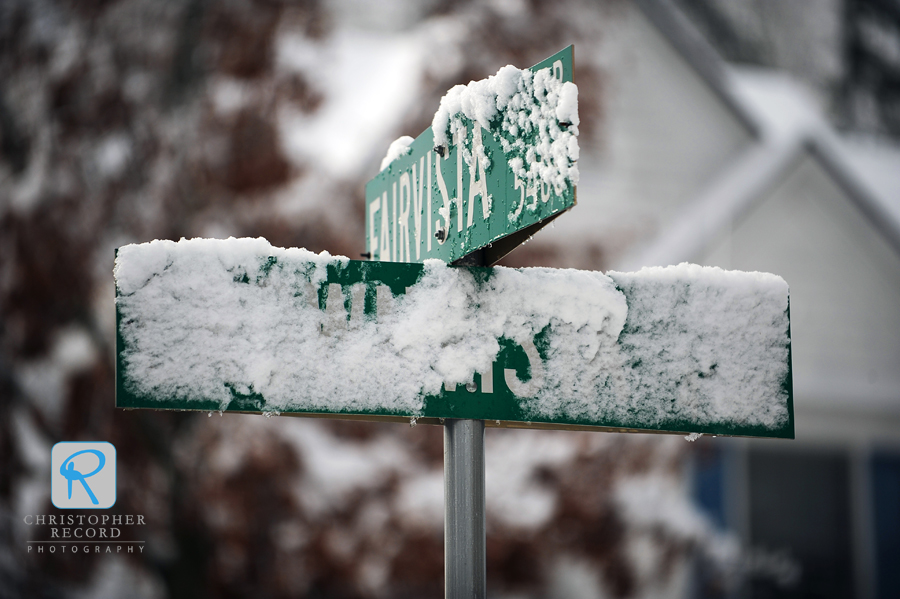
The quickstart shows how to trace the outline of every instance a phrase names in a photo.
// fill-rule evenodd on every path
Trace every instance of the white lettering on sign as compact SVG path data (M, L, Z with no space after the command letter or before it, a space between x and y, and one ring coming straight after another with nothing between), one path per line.
M413 191L413 207L416 254L416 261L421 259L422 210L423 198L424 170L425 157L423 156L419 162L419 175L417 179L416 163L412 167L412 175L411 179Z
M426 219L427 225L427 232L426 236L427 242L427 249L430 253L432 246L432 173L431 158L432 152L426 152L428 180L427 186L428 192L428 214Z
M379 249L378 244L378 240L375 235L375 214L380 210L381 204L381 198L377 196L370 204L368 208L369 216L369 246L368 250L372 258L377 254Z
M411 195L411 181L409 172L403 172L400 177L400 208L398 224L399 251L397 255L397 261L408 262L410 257L409 246L409 226Z
M321 330L323 334L329 336L337 334L344 331L348 328L347 316L341 284L332 283L327 286L326 296L325 317Z
M366 285L362 283L357 283L351 286L351 307L350 312L349 327L354 328L358 327L362 322L364 318L364 309L366 289Z
M457 130L454 135L454 142L457 152L457 183L455 200L457 209L457 219L458 225L457 230L462 232L463 226L463 172L463 141L462 131Z
M487 181L485 172L484 159L485 152L483 147L482 132L481 127L476 124L474 127L474 160L475 164L470 169L470 177L467 222L466 228L472 227L475 201L477 197L481 197L483 220L487 221L491 212L491 200L487 190ZM478 176L476 181L476 172Z
M332 334L358 327L366 318L364 310L365 305L366 283L357 283L349 286L349 296L350 304L349 315L347 309L347 297L341 284L335 283L329 283L326 288L324 309L325 315L324 323L322 330L324 334ZM378 315L384 316L392 312L394 297L388 285L380 284L375 286L376 312L368 318L375 320ZM306 294L314 304L318 305L316 300L317 294L310 284L310 292Z
M491 363L485 373L479 373L481 380L481 387L480 392L486 394L493 394L493 363ZM459 384L447 382L444 385L444 390L448 392L455 392L458 390ZM473 393L478 390L478 389L473 380L463 386L468 392Z
M376 320L378 315L385 316L392 312L394 297L389 287L385 285L376 285Z
M371 200L368 206L368 228L370 257L375 260L404 262L419 261L432 252L434 240L442 246L452 233L462 233L476 225L480 213L482 222L488 222L492 212L493 197L490 193L487 173L491 165L485 148L482 128L475 124L472 136L472 153L465 148L466 132L463 128L453 134L453 146L456 150L455 173L447 150L432 157L433 152L427 152L390 182L390 190ZM538 204L536 190L515 179L515 189L522 188L522 196L509 219L519 216L524 206L533 211ZM455 180L456 191L451 195L447 182ZM479 202L481 207L480 212L475 208ZM436 183L436 195L432 183ZM534 198L529 205L528 198Z
M395 180L392 184L392 206L391 215L395 217L391 221L392 231L391 229L392 245L391 261L396 261L397 257L397 221L396 217L397 211L397 183Z
M438 239L439 244L443 245L449 233L450 213L450 208L451 202L443 175L441 165L441 158L435 160L435 170L439 189L443 203L438 212L443 219L443 225L438 221L434 222L438 232L442 232ZM447 156L442 157L445 161Z
M520 190L520 200L518 203L516 208L510 212L508 219L511 222L519 217L525 204L526 192L526 186L517 176L514 180L514 190Z
M559 81L563 81L563 64L561 60L556 60L552 66L552 76Z
M493 364L491 364L486 372L481 374L481 379L482 387L481 389L482 393L493 393Z
M325 304L325 317L321 331L326 335L339 335L351 328L358 328L364 319L364 309L366 285L361 282L350 286L350 306L349 319L346 307L346 299L343 288L340 284L332 283L327 285Z
M383 192L380 203L381 204L380 233L380 242L379 259L383 260L392 261L392 255L390 251L389 228L388 223L390 222L389 218L388 209L387 192Z

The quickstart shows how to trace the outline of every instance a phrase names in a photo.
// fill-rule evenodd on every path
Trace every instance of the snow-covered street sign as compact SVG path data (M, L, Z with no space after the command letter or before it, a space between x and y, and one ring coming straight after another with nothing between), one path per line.
M408 137L396 141L383 162L381 171L366 187L366 221L367 251L373 261L420 262L433 257L451 263L484 248L486 265L494 263L550 221L574 205L577 179L578 133L577 89L573 83L573 46L569 47L525 71L508 65L488 79L453 88L444 97L431 125L415 141Z
M778 276L685 265L626 273L530 268L526 269L451 267L437 261L420 264L356 261L302 250L274 248L263 239L163 241L120 247L116 257L117 327L117 407L274 413L382 420L478 419L490 426L605 429L793 438L793 427L788 286Z
M430 128L415 140L403 138L391 146L380 173L366 187L367 262L272 246L264 239L156 241L119 248L116 258L116 403L117 407L235 412L444 424L445 492L445 587L449 598L485 597L484 426L495 426L794 438L788 285L780 277L685 264L630 273L475 266L490 265L575 203L578 149L577 89L572 82L571 46L527 71L505 66L493 77L451 89L443 98Z

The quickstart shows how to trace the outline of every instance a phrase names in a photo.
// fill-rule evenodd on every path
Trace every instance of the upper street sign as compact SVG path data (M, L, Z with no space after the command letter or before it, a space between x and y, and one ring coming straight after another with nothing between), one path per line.
M544 269L451 267L436 261L421 264L356 261L295 249L274 248L263 239L163 241L120 247L116 257L117 357L117 407L216 410L387 420L479 419L491 426L606 429L793 438L793 428L788 287L778 276L685 265L626 273Z
M504 66L494 77L451 89L444 98L431 126L366 185L366 247L373 261L420 262L433 257L451 264L483 248L485 264L491 265L543 226L575 204L578 146L577 88L573 85L573 49L572 45L526 71Z

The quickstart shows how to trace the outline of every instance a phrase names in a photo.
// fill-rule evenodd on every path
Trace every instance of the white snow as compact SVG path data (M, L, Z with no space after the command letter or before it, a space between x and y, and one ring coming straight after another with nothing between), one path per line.
M104 555L102 559L97 560L98 564L87 584L82 587L76 587L67 595L75 599L114 599L118 597L127 596L136 599L161 599L167 596L165 587L161 579L152 576L150 572L128 559L123 555ZM116 551L116 546L112 545L112 551ZM81 546L83 551L89 547Z
M606 591L602 575L604 571L597 567L596 563L586 559L579 559L568 554L563 554L555 557L549 570L548 585L552 597L559 599L607 599L613 595Z
M410 136L402 136L390 144L386 155L383 159L380 166L380 170L384 170L386 168L395 160L401 156L409 154L410 150L410 145L415 140Z
M671 477L655 475L639 475L618 480L614 492L614 500L629 526L648 532L660 531L679 541L698 545L707 557L722 569L738 568L741 557L741 547L733 536L717 532L707 518L692 504L679 481Z
M56 332L51 352L45 357L35 361L20 363L17 372L17 382L49 421L55 423L62 417L69 378L90 368L98 359L98 352L88 331L78 326L70 326Z
M382 411L413 416L422 414L425 395L438 395L443 385L472 382L475 372L485 372L499 354L499 338L508 338L526 349L535 347L534 337L545 330L540 352L532 351L531 382L522 382L521 407L536 418L564 418L653 425L665 422L720 423L775 427L786 423L787 405L781 385L787 371L787 285L776 275L733 272L690 265L617 273L537 268L521 269L495 268L487 281L477 281L470 270L451 267L437 260L427 261L418 281L397 297L380 287L377 319L361 315L364 286L344 290L326 281L326 268L343 268L348 259L303 250L274 248L263 239L158 241L120 248L115 267L127 388L143 396L162 399L213 400L225 408L234 394L264 396L264 411ZM325 310L319 309L319 286L327 295Z
M343 508L359 490L376 487L392 474L409 467L410 456L396 437L380 436L363 443L354 442L332 435L321 423L314 420L282 423L278 428L282 436L297 448L303 464L304 474L297 496L309 512L319 514Z
M316 111L308 114L289 108L282 108L279 113L280 135L286 155L296 163L313 166L319 173L342 179L355 177L370 160L375 160L374 151L380 152L418 95L420 78L428 40L419 30L398 34L341 27L319 42L298 34L285 33L276 40L276 64L281 71L299 73L308 80L314 92L322 94L324 102Z
M727 72L728 76L727 81L732 92L754 118L769 142L782 142L800 136L822 131L827 127L821 108L810 90L797 80L782 72L761 68L731 66Z
M692 505L676 479L657 476L637 476L620 480L617 484L614 495L627 521L636 526L644 528L661 527L677 538L687 539L707 536L711 531L711 526L708 520Z
M577 185L579 175L576 162L579 155L578 136L577 88L573 82L562 82L553 76L550 67L535 72L506 65L489 78L452 87L443 97L432 121L432 128L435 146L449 146L452 139L465 131L464 117L484 129L491 131L499 140L514 174L531 188L539 184L552 187L560 195L568 184Z
M801 573L800 566L794 558L782 550L771 551L766 548L742 546L732 533L718 531L707 518L690 501L684 485L674 478L654 474L634 476L620 479L616 482L613 496L626 524L633 529L629 537L629 546L646 534L651 539L657 539L660 532L680 542L692 545L699 549L704 557L717 567L724 576L724 581L730 585L748 577L773 579L779 585L788 586L796 583ZM643 548L644 556L637 555L638 551L630 551L632 562L640 568L642 559L652 559L652 545ZM649 548L651 555L645 553Z
M443 526L444 512L444 475L442 469L433 469L408 478L401 483L396 498L395 512L403 515L404 524L426 529L432 529L441 530Z
M719 268L682 264L677 266L644 268L636 273L608 272L628 299L628 320L618 344L634 368L617 371L612 379L627 389L609 409L615 413L652 421L672 419L693 422L731 422L772 428L786 423L788 416L787 393L780 387L788 373L789 342L788 335L788 285L777 275L755 272L725 271Z
M841 138L842 155L859 176L868 189L879 199L884 207L892 214L895 221L900 223L900 143L880 138L856 135Z
M386 409L397 413L420 414L423 406L422 393L437 394L443 384L471 382L474 372L486 370L499 350L499 336L525 343L553 321L572 329L573 339L588 347L599 334L611 345L625 320L625 301L606 276L592 272L500 269L480 290L468 270L451 268L439 261L429 261L419 283L392 301L393 309L380 309L377 321L361 319L347 328L343 303L330 303L324 312L317 308L316 292L329 264L345 264L347 259L295 249L272 248L264 239L197 240L159 241L120 248L114 271L120 296L117 301L125 322L135 321L138 326L124 327L129 382L137 392L157 397L216 400L224 406L231 400L230 386L241 394L260 393L266 398L266 410L302 406L314 410ZM260 279L259 271L272 255L281 265ZM531 291L536 288L547 290L538 296ZM246 275L249 284L235 283ZM297 360L298 355L316 359Z
M95 160L98 170L102 176L109 178L115 178L121 175L126 167L131 156L132 149L130 138L124 133L108 135L99 145L95 151Z
M219 114L225 116L235 113L244 108L252 94L252 87L240 79L221 77L209 84L210 96L215 111Z
M556 116L559 122L569 122L576 126L580 124L577 107L578 93L577 86L571 82L565 82L561 87L559 93L559 98L556 110Z
M545 431L517 431L513 434L490 435L486 440L486 452L485 456L487 508L490 520L498 522L512 529L539 529L546 525L554 515L557 505L557 493L551 487L536 480L535 473L544 468L551 470L562 468L573 459L579 447L566 436Z
M15 491L12 501L15 514L21 516L33 512L36 506L45 505L50 499L50 488L46 481L50 478L51 449L52 443L37 424L34 411L30 413L24 406L18 406L12 409L10 431L15 440L17 450L24 467L24 471Z

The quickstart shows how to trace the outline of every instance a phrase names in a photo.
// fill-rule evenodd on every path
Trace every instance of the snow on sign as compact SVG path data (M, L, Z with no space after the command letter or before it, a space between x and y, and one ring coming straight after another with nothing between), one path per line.
M451 263L484 248L486 264L492 264L548 222L574 205L577 179L578 133L577 88L572 81L573 47L569 47L525 71L508 65L487 79L453 87L442 99L431 126L416 139L403 137L392 144L378 174L366 187L366 222L367 250L372 260L398 262L422 262L433 257Z
M118 250L115 267L117 320L117 407L217 410L385 420L483 419L490 426L635 430L793 438L793 427L788 286L778 276L687 265L625 273L532 268L451 267L435 259L422 264L358 261L295 249L274 248L263 239L197 240L126 245Z

